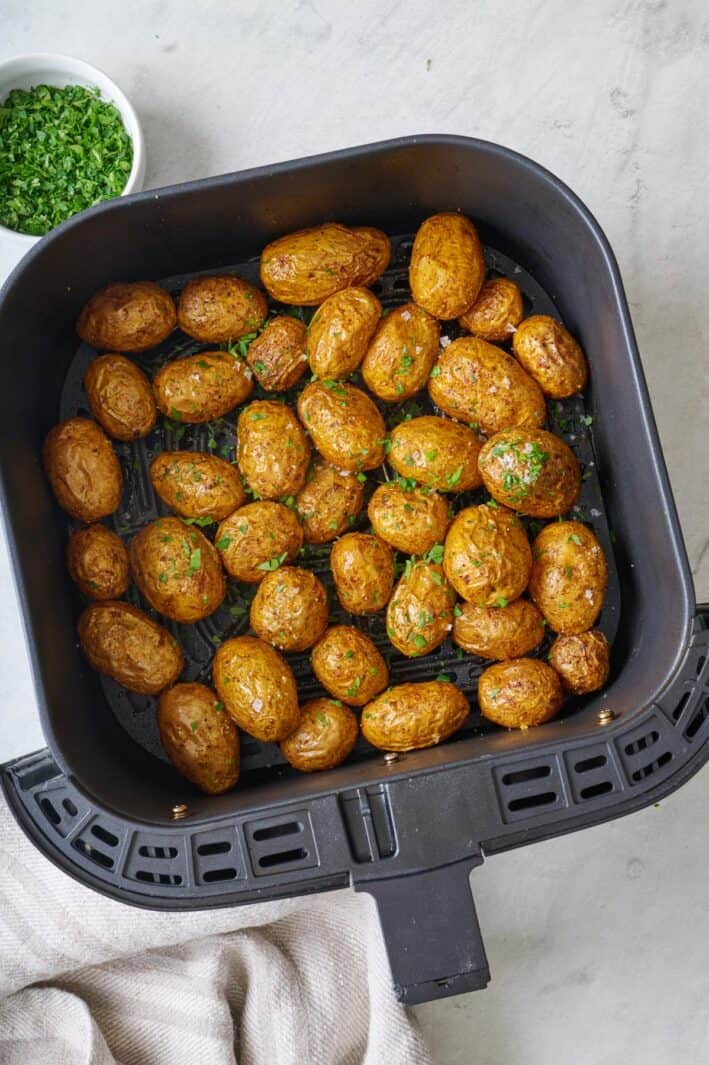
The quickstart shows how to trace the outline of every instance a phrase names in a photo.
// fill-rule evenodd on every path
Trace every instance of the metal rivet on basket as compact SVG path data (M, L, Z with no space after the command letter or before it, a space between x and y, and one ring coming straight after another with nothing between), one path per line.
M400 757L399 753L394 751L389 751L384 754L384 763L387 765L392 765L399 761Z
M183 803L173 805L171 812L171 818L174 820L179 820L185 818L189 811L188 805Z
M614 721L616 716L614 711L609 708L605 708L599 711L597 720L600 725L607 725Z

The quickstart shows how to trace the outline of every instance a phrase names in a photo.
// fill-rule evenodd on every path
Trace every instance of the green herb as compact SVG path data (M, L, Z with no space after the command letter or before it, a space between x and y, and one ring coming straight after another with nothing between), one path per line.
M366 483L367 477L366 479L366 475L362 472L358 472L360 473L357 473L357 480L361 483Z
M497 698L501 689L499 688L492 688L488 693L489 697L494 700Z
M354 651L350 650L349 650L345 653L344 657L349 660L353 658L354 656Z
M434 582L440 586L442 586L443 582L442 576L438 573L434 571L431 572L431 577L434 581Z
M189 562L189 574L191 575L199 571L201 567L201 548L197 548L191 551Z
M248 531L248 524L243 523L237 526L239 532L243 535L247 533Z
M439 376L441 372L440 367L437 365L432 368L432 369L429 376L432 378Z
M434 449L435 450L429 450L424 453L426 460L431 462L435 460L438 454L438 451Z
M582 546L582 542L580 538L577 533L572 533L568 538L568 542L571 542L579 546Z
M229 613L234 617L239 617L244 616L247 612L247 608L242 605L236 604L229 607Z
M439 682L444 682L448 683L451 682L451 678L448 674L440 673L434 679Z
M342 704L341 700L337 699L329 698L328 701L329 702L333 705L334 705L341 708Z
M491 499L487 501L485 505L492 509L499 509L499 505L496 500L492 499Z
M362 683L362 676L356 676L351 685L347 688L346 694L351 697L356 696L357 693Z
M427 640L423 635L419 634L415 634L411 639L414 644L417 648L421 649L427 646Z
M453 612L455 617L458 617L462 616L463 611L462 610L458 604L455 604Z
M444 552L444 548L442 544L434 544L427 553L423 556L425 561L432 562L439 565L442 561Z
M194 732L198 730L199 724L197 721L191 721L190 724L191 730Z
M463 465L461 465L454 471L448 476L447 480L448 486L452 487L459 483L463 470Z
M319 712L317 716L319 721L322 726L327 726L328 722L327 716L323 713Z
M336 396L346 396L347 394L346 390L340 381L330 379L326 379L321 382L325 388L332 391Z
M257 412L252 412L249 416L252 421L266 420L267 415Z
M593 417L588 415L582 416L581 420L585 426L590 427L593 423Z
M407 354L404 354L401 359L399 364L399 368L395 371L396 375L404 375L414 362L413 357ZM406 347L402 350L406 351Z
M220 550L225 550L231 544L232 540L231 536L225 535L215 542L215 547Z
M285 552L257 565L257 568L265 571L274 571L278 569L286 559L287 552Z
M216 519L210 516L203 516L205 517L187 518L182 518L183 522L188 525L196 525L200 527L206 527L214 523Z
M267 369L266 365L262 361L258 360L253 363L253 368L255 372L260 373L266 373Z
M494 604L496 607L503 608L507 606L509 601L508 599L502 596L499 596L495 599Z
M222 641L222 639L219 635L215 634L210 637L212 643L216 646L217 646L221 645Z
M568 564L565 568L565 574L567 578L571 578L572 574L572 567Z

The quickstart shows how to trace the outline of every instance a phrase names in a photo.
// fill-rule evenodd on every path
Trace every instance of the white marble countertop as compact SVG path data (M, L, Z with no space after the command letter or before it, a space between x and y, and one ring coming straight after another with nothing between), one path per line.
M409 133L450 132L493 139L531 156L565 179L598 217L620 261L699 597L709 601L709 490L707 484L707 335L705 304L709 270L705 126L709 103L709 12L702 0L597 0L592 4L479 0L326 2L322 0L250 0L231 4L156 0L96 1L74 17L49 0L4 0L0 58L29 51L59 51L85 58L113 77L137 107L147 141L149 187ZM420 1018L440 1065L538 1065L571 1060L577 1065L693 1065L709 1057L706 1001L709 995L706 829L709 775L706 771L664 804L621 821L492 859L473 875L478 908L494 973L488 991L418 1008ZM0 546L0 761L43 746L4 544Z

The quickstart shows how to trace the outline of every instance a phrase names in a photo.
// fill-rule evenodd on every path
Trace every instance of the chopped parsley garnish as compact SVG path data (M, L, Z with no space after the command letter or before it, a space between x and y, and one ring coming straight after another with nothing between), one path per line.
M503 596L499 596L494 600L494 605L499 608L503 608L507 606L509 602L509 600Z
M278 556L275 556L268 560L258 564L257 568L266 571L275 571L280 567L287 557L287 551Z
M582 542L580 538L577 533L572 533L568 538L568 542L571 542L579 546L582 546Z
M191 551L189 562L189 574L194 574L200 570L202 561L200 548L197 548Z
M438 682L444 682L448 683L451 682L451 678L448 674L440 673L434 678Z
M192 525L196 525L200 527L206 527L214 523L215 519L210 516L203 516L205 517L185 518L182 519L185 524Z
M231 537L227 535L223 536L215 542L215 547L220 550L224 550L229 547L232 541Z
M412 636L411 639L414 644L417 648L421 649L427 646L427 642L426 638L422 635L417 633Z
M455 604L453 612L455 617L459 617L462 616L463 611L462 610L458 604Z
M447 480L448 486L452 487L459 483L463 470L463 466L461 465L448 476Z
M444 548L442 544L434 544L427 553L423 556L425 561L432 562L439 565L443 560Z

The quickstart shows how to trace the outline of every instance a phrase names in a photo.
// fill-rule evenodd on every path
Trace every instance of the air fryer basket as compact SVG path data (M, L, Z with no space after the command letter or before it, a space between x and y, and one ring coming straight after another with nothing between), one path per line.
M559 181L528 160L487 142L435 136L405 139L153 192L104 205L65 224L30 253L0 293L0 324L10 365L0 421L0 460L7 527L48 749L5 767L2 783L21 822L45 853L85 883L127 901L164 908L222 905L343 886L347 882L376 896L399 995L409 1003L485 985L488 972L467 879L484 854L620 815L673 788L708 757L707 624L694 616L691 582L615 261L594 219ZM479 224L490 268L518 279L531 309L560 315L588 350L592 379L585 403L578 398L551 407L551 426L575 448L586 474L579 517L592 523L611 561L609 592L600 624L613 642L612 681L602 693L570 705L561 719L542 728L515 734L486 729L476 712L454 742L389 763L362 742L351 761L333 772L303 777L283 766L276 746L245 743L242 782L229 796L201 797L163 760L149 703L90 673L75 645L75 620L80 604L64 570L65 521L52 501L37 460L48 426L86 407L80 379L92 351L78 345L72 328L79 307L96 288L111 280L151 276L178 290L189 275L218 268L256 277L258 250L276 234L328 219L379 225L393 235L394 256L378 295L390 307L407 299L406 268L413 230L426 213L459 208ZM145 441L119 446L128 484L115 527L126 536L159 512L146 474L151 452L174 444L184 428L166 425ZM243 589L234 587L227 606L198 626L180 628L191 677L206 677L215 642L245 628ZM473 697L481 660L459 657L448 643L437 654L413 661L392 655L393 681L448 673ZM232 417L212 428L189 427L178 445L217 450L234 442ZM199 347L173 338L147 358L147 367ZM302 563L326 572L327 549L311 549ZM309 695L307 655L292 661L304 694ZM171 821L174 805L187 804L187 819ZM385 647L385 633L375 621L371 635ZM611 723L600 724L599 710L613 710Z

